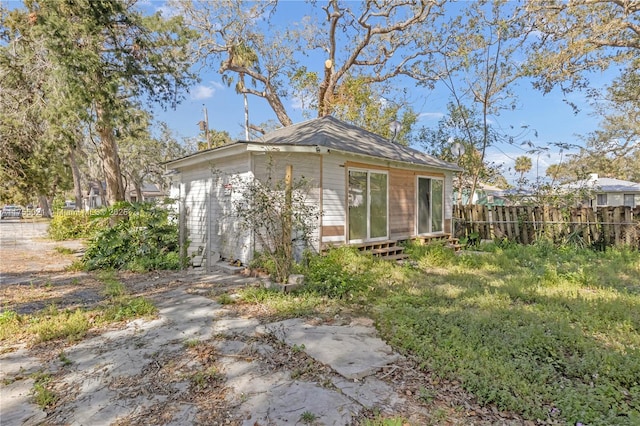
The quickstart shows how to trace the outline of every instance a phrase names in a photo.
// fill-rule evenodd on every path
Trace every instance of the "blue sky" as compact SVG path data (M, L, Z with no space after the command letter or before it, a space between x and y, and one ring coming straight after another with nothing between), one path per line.
M563 98L563 94L557 88L545 95L532 87L531 82L522 80L514 90L518 100L518 109L504 112L498 117L492 117L492 123L503 128L527 126L538 134L536 138L532 131L527 135L535 145L544 147L556 142L581 145L583 141L578 137L597 129L599 121L588 102L584 93L577 92L569 94L567 99L579 106L580 112L576 114ZM244 139L244 106L242 97L236 93L234 88L223 85L221 76L213 69L204 69L198 72L202 81L192 88L182 103L172 110L165 111L151 106L156 120L166 122L179 138L195 138L199 136L198 122L203 119L203 108L207 107L210 129L225 130L235 139ZM440 118L445 114L450 92L438 84L433 91L409 83L408 87L412 97L412 108L421 116L416 127L436 127ZM504 165L503 174L512 183L518 175L510 170L516 157L526 154L527 148L516 144L489 147L488 160ZM297 20L312 8L301 0L280 0L277 15L280 19ZM527 178L535 179L537 175L543 176L548 165L560 162L562 157L557 149L551 148L546 154L532 155L533 167ZM270 120L275 120L275 116L264 99L249 96L250 122L260 123ZM163 0L141 0L142 7L151 12L159 11L168 15L175 13ZM306 120L296 99L284 99L285 106L294 123ZM594 87L598 88L609 83L616 71L603 74L594 74L589 77ZM321 74L323 61L316 58L317 64L306 64L309 68ZM24 7L20 0L0 0L5 5L12 7Z
M514 91L518 99L518 109L504 112L498 117L492 117L492 123L506 129L512 126L517 129L524 125L533 130L527 135L536 146L551 146L547 154L531 155L533 168L527 177L534 180L537 175L544 176L547 166L560 162L568 152L561 153L550 145L557 142L581 145L580 136L597 129L599 122L583 93L571 93L567 99L579 106L580 111L577 115L564 100L559 88L545 95L532 87L531 82L522 80ZM179 138L195 138L199 136L198 122L204 118L203 111L207 107L210 129L227 131L234 139L244 139L244 108L243 99L234 89L223 84L221 76L214 70L206 69L199 72L201 82L193 87L182 102L174 109L164 111L159 108L152 108L156 120L166 122ZM415 128L426 127L436 128L439 120L446 112L446 105L450 98L449 92L443 87L437 86L433 91L411 85L410 90L413 101L412 108L421 115ZM516 144L489 147L487 160L503 165L503 175L512 183L518 175L509 169L517 156L525 155L528 148ZM312 9L302 0L281 0L278 6L278 14L285 24ZM263 99L249 96L250 122L260 123L276 119L274 114ZM141 0L142 6L151 13L159 11L166 15L176 13L162 0ZM306 120L296 99L284 99L285 106L294 123ZM590 75L591 81L596 88L609 83L615 70L606 74ZM21 0L0 0L4 4L10 7L24 7ZM323 60L317 60L317 64L306 64L310 68L322 74ZM532 133L537 131L537 137Z
M527 125L531 130L526 136L537 146L550 146L548 153L528 155L532 158L533 168L527 177L531 179L544 175L547 167L566 158L567 151L561 154L552 144L558 142L580 145L582 142L578 135L584 135L598 128L599 119L595 116L583 93L571 93L567 99L579 106L580 110L578 114L566 103L560 90L556 89L545 95L532 87L531 82L522 80L514 91L518 99L518 108L513 111L504 112L498 117L492 117L492 123L506 129L512 126L517 129ZM207 107L210 128L227 131L235 139L244 139L244 106L242 97L235 93L235 88L224 85L220 75L214 70L205 70L200 73L202 81L192 89L185 100L174 110L156 113L156 119L167 123L179 137L197 137L199 132L197 123L203 119L203 108ZM434 91L413 86L411 90L414 110L421 115L417 127L436 127L440 118L445 114L450 95L444 87L436 87ZM528 147L517 144L491 147L488 152L488 160L503 165L503 174L510 182L514 182L518 174L510 170L516 157L526 154ZM249 96L250 122L259 123L276 119L264 99ZM294 122L305 121L296 99L286 99L285 108ZM298 1L289 1L279 3L278 12L289 11L289 16L299 14L301 9L309 7ZM596 87L609 82L606 75L594 75L590 77ZM149 6L165 13L172 13L162 2L150 1ZM321 61L314 69L321 74L322 66ZM312 69L314 64L307 64Z
M545 95L534 89L529 81L520 81L514 92L518 99L518 109L505 112L498 117L492 117L492 123L506 129L512 126L517 129L524 125L533 130L527 135L536 146L544 147L557 142L582 145L579 135L584 135L598 128L599 119L592 114L592 109L583 93L571 93L567 99L579 106L580 111L577 115L564 100L560 90L556 89ZM199 136L198 122L204 118L203 111L207 107L210 129L227 131L234 139L244 139L244 108L243 99L234 89L223 84L221 77L215 70L205 70L200 72L201 82L192 88L184 101L174 109L166 111L157 108L153 108L155 120L166 122L179 138L194 138ZM412 108L421 115L416 127L436 127L439 119L445 114L450 95L445 88L437 86L433 91L421 87L409 86L413 102ZM503 175L512 183L518 175L509 169L517 156L525 155L528 148L517 144L489 147L488 160L503 165ZM532 155L533 168L527 177L534 180L537 175L543 176L548 165L561 162L561 153L552 146L546 154ZM249 96L250 121L260 123L276 119L274 114L263 99ZM310 6L301 0L280 1L277 15L289 21L309 10ZM141 5L151 12L160 11L167 16L175 12L162 0L143 0ZM297 99L285 99L286 110L294 122L305 121ZM607 74L589 76L595 88L609 83L614 71ZM0 0L10 7L23 7L22 2L17 0ZM319 60L317 64L306 65L321 74L323 61ZM532 133L537 131L537 137Z
M503 112L499 117L492 117L492 121L503 128L527 126L532 130L526 135L537 146L551 146L547 154L531 155L534 164L528 178L535 178L536 174L544 175L546 169L550 164L559 163L562 158L560 152L551 145L558 142L582 145L579 136L597 129L599 120L591 114L592 110L582 94L576 93L570 96L571 101L579 105L581 110L577 115L564 99L557 89L545 95L531 87L530 83L525 83L516 91L520 106L514 111ZM195 137L199 135L198 122L204 118L204 106L207 110L210 128L220 131L225 130L235 139L244 139L244 105L242 97L235 93L235 90L222 84L220 76L212 72L201 73L203 81L191 90L187 97L175 110L159 111L155 114L156 119L167 123L179 137ZM437 127L439 119L445 115L449 94L445 89L437 88L433 91L418 88L425 93L414 104L415 111L421 115L416 127ZM512 167L515 158L525 154L529 147L517 144L490 147L487 159L504 165L505 169ZM263 99L249 97L250 120L257 123L276 119L274 114ZM293 121L298 122L306 120L295 100L288 100L285 104ZM505 171L504 175L511 181L516 177L516 173ZM536 138L533 131L537 132Z

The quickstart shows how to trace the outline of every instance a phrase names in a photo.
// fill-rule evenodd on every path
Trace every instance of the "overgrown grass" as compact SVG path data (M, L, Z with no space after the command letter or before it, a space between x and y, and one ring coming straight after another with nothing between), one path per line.
M483 403L518 412L530 419L555 419L571 423L600 424L640 424L640 253L627 250L610 250L603 253L569 247L557 248L545 242L532 246L494 247L488 255L465 255L447 260L445 273L434 275L426 267L419 282L382 300L374 300L380 330L392 344L419 357L426 368L443 377L458 380ZM427 254L417 259L419 265L423 265Z
M486 254L466 254L458 256L443 246L407 246L414 266L397 266L345 249L332 250L327 257L311 258L305 274L309 285L291 295L254 289L243 292L243 301L259 303L282 316L315 315L322 309L365 308L376 320L382 336L399 350L416 356L425 368L437 376L458 381L483 404L495 404L498 408L516 412L531 420L538 419L569 423L625 425L640 424L640 252L622 249L599 252L567 246L558 248L544 241L531 246L491 245L484 248Z
M7 341L28 340L35 343L64 339L71 342L78 341L85 337L92 327L97 327L116 322L155 315L157 308L147 299L140 297L132 297L128 295L124 286L112 271L104 271L97 276L105 285L104 293L109 297L107 301L96 307L91 309L78 308L74 310L65 309L61 310L53 304L42 310L33 314L21 315L11 310L6 310L0 313L0 341Z

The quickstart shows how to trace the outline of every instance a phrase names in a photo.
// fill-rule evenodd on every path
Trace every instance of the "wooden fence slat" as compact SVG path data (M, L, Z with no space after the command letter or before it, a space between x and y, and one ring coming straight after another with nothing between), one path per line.
M606 207L595 210L587 207L570 209L566 211L550 206L495 206L491 208L479 205L465 206L454 205L453 219L458 223L456 231L461 233L457 237L464 237L475 231L483 239L504 238L524 244L530 244L542 237L558 242L566 241L568 237L581 239L588 246L631 246L640 249L640 209L628 207Z

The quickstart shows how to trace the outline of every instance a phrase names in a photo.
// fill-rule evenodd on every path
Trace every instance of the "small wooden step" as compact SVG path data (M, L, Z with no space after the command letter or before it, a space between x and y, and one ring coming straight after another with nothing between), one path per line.
M409 257L407 254L403 253L405 247L398 245L398 241L394 240L386 240L384 241L367 242L363 243L353 244L349 246L356 247L360 252L372 254L375 257L386 260L393 260L398 261L403 260ZM336 246L334 245L324 246L322 252L324 253L331 248Z
M397 246L395 247L380 248L371 250L366 250L366 252L369 252L375 255L382 255L380 256L395 254L403 252L404 248L402 247Z
M382 257L382 259L387 260L399 261L402 260L409 258L409 255L408 255L404 253L400 253L398 254L387 256Z

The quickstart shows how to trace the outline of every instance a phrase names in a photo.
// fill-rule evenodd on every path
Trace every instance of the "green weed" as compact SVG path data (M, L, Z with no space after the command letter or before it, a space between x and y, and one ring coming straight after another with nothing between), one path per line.
M300 416L300 422L304 424L309 425L316 421L319 417L317 415L309 411L304 411Z
M130 320L131 319L151 316L157 314L157 309L153 303L142 297L138 297L136 298L123 298L108 306L104 310L102 321L107 322Z
M397 417L393 417L387 418L379 415L372 419L365 419L359 424L362 426L404 426L408 424L405 418Z
M104 294L109 297L116 298L122 296L126 294L126 290L124 284L119 281L114 271L110 270L101 271L98 275L98 279L105 285Z
M6 340L20 334L23 330L22 318L15 311L11 310L6 310L1 312L0 313L0 341Z
M51 376L47 373L37 373L32 376L34 380L34 384L32 390L32 394L37 405L44 409L53 406L58 401L58 396L54 392L49 389L49 385L51 381Z
M199 371L191 375L190 380L193 385L199 389L204 389L210 385L222 380L223 376L219 372L216 367L212 366L203 371Z
M62 362L63 366L68 366L72 364L73 362L68 358L64 352L65 351L61 351L58 356L58 359Z
M66 247L59 246L57 246L53 248L58 253L68 255L72 254L75 252L71 249Z
M222 293L224 294L220 294L217 298L218 303L222 304L223 305L228 305L236 303L236 300L227 293Z
M187 348L193 348L201 344L201 341L197 339L189 339L184 342L184 346Z
M30 318L29 331L37 336L37 342L44 342L63 338L69 341L77 341L83 338L86 334L90 327L89 321L84 311L80 309L73 311L66 310L64 311L58 311L54 305L43 311L35 317Z

